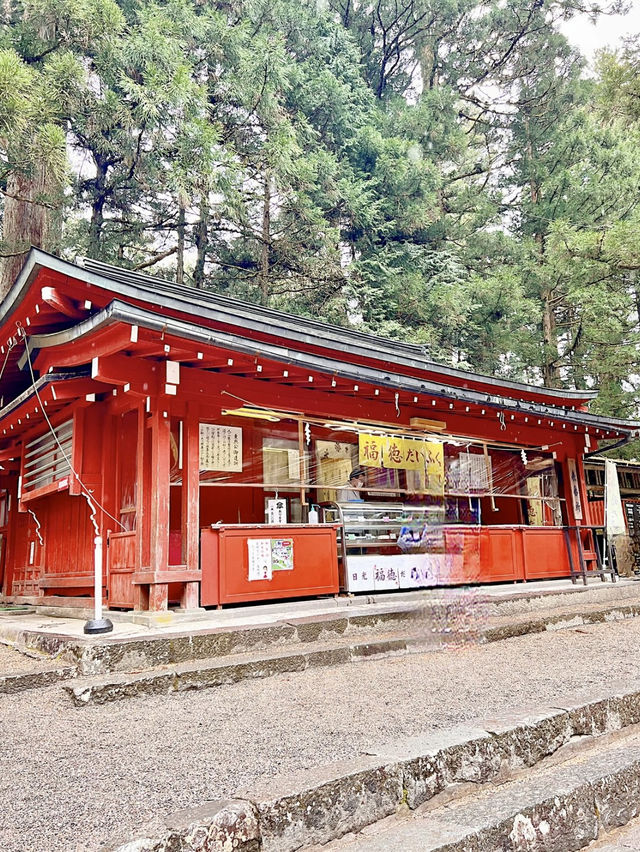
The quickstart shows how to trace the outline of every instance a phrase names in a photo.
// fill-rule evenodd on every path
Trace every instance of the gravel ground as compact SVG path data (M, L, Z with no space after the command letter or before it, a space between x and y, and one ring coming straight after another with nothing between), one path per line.
M639 681L640 618L625 622L533 635L483 646L453 647L441 653L411 655L244 682L201 692L136 699L111 705L73 708L59 687L0 697L0 795L3 805L0 821L0 849L4 852L82 852L104 848L164 814L211 799L222 798L269 776L350 757L402 736L453 725L518 708L547 706L570 695L602 692L612 680Z
M44 671L50 669L58 668L67 664L63 662L53 662L46 657L41 659L29 657L9 646L0 643L0 675L12 675Z

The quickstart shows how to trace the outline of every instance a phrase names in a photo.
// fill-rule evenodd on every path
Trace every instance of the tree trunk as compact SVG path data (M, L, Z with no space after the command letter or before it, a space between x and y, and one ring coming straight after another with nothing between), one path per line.
M419 62L423 87L424 90L432 90L438 87L439 83L439 70L438 41L433 44L427 42L420 50L419 55Z
M107 194L106 188L107 176L107 166L101 158L94 156L96 168L96 176L94 184L95 188L93 200L91 206L91 217L89 231L87 251L90 258L100 259L101 255L101 250L102 232L104 221L104 210Z
M557 341L555 316L549 291L543 294L543 313L542 320L544 355L544 359L542 368L543 378L544 387L555 387L559 383L560 377L553 353L557 352Z
M270 225L271 211L270 207L271 195L271 180L269 171L266 170L264 177L263 213L262 218L260 263L260 276L261 304L267 307L269 299L269 277L270 255Z
M207 195L203 194L200 205L200 218L195 227L195 244L197 252L197 256L194 271L194 286L201 289L204 285L204 280L206 253L208 237L208 224L209 212L208 199Z
M560 373L557 365L558 355L558 342L554 309L551 290L545 286L541 290L542 310L542 340L543 344L542 363L542 369L543 383L545 387L557 387L560 383ZM543 279L544 273L545 236L541 230L533 235L537 248L538 262ZM530 198L534 211L536 206L541 204L541 193L540 186L532 176L529 181ZM527 135L527 152L530 168L534 162L534 150L529 132L529 122L528 117L524 119Z
M179 202L177 225L177 255L176 278L176 283L182 285L184 281L184 260L185 238L185 207Z
M629 276L630 284L634 299L638 323L640 326L640 287L638 286L637 275L637 270L631 270Z
M2 260L2 269L0 279L0 297L4 296L10 288L20 271L30 247L34 246L50 251L58 250L60 235L60 211L58 206L61 201L61 186L52 184L46 165L38 162L29 173L17 172L10 174L7 183L3 221Z

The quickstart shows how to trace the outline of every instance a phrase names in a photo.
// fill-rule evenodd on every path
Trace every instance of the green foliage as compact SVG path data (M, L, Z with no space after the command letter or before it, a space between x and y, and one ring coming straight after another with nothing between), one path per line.
M4 138L11 133L22 133L29 122L35 118L33 110L33 92L35 80L35 74L12 49L2 49L0 53L0 132Z
M48 190L37 198L65 220L61 247L70 256L87 254L177 280L424 345L427 355L461 366L528 381L600 389L599 408L627 417L638 407L640 308L638 187L640 183L640 47L632 39L622 52L599 55L596 79L584 75L584 60L562 37L558 24L580 11L599 14L590 0L548 0L526 4L496 0L395 0L300 2L296 0L31 0L6 4L0 38L0 189L5 192L14 174L28 181L46 173Z

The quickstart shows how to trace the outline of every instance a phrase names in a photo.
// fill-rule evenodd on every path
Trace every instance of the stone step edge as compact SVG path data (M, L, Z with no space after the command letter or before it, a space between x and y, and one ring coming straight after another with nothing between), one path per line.
M74 678L77 674L77 670L72 666L67 666L54 669L49 669L41 671L0 675L0 694L12 694L28 690L48 687L61 681Z
M155 673L151 668L138 673L131 673L126 685L122 676L107 682L94 684L84 683L67 688L76 704L99 703L144 694L161 694L188 689L205 688L232 683L247 677L263 677L288 672L302 671L311 667L336 665L392 653L414 653L437 649L441 644L428 641L425 633L416 636L409 634L401 638L373 637L364 642L306 651L296 648L282 653L249 660L228 660L231 655L218 658L201 658L202 662L217 659L219 663L198 668L196 660L179 664L175 668ZM569 618L565 615L557 615L547 619L535 619L483 630L461 630L451 636L458 642L481 641L492 642L534 633L594 624L640 616L640 607L628 606L575 615ZM237 672L237 677L225 676L227 672ZM213 677L205 676L212 671Z
M335 665L367 657L367 648L371 649L371 657L394 651L412 653L437 650L446 645L447 633L435 629L439 642L427 641L428 633L408 634L398 639L397 634L370 637L364 642L341 645L330 648L323 647L320 652L304 649L314 644L312 642L294 643L294 648L281 654L272 654L261 658L265 665L284 656L305 657L312 662L307 665L294 664L292 668L279 668L274 664L269 674L276 674L285 671L301 671L313 665ZM626 605L571 615L559 614L548 617L509 623L482 629L472 625L451 633L451 637L457 644L468 642L493 642L540 632L574 628L627 619L640 616L640 607ZM167 666L197 666L198 661L218 660L232 668L243 662L232 658L246 656L252 652L208 658L201 657L172 664L163 664L122 671L107 671L93 676L77 666L68 666L58 670L63 673L56 676L37 678L28 673L16 675L0 675L0 693L42 688L61 680L112 675L116 679L114 689L119 689L122 678L127 673L132 680L144 679L148 688L137 691L134 685L130 694L160 694L176 690L163 688L160 684L167 681ZM201 684L203 688L237 681L230 679ZM187 674L183 673L181 688L198 688L194 685L185 686ZM253 675L249 667L244 677L269 676L264 674ZM129 697L123 690L120 698ZM349 634L338 634L347 639ZM345 653L351 646L352 654Z
M601 624L633 618L640 616L640 604L626 604L622 605L612 605L592 610L584 610L573 613L566 612L546 615L541 615L524 620L518 620L508 621L503 624L487 627L481 630L483 638L488 642L498 641L527 634Z
M98 678L78 680L63 687L77 707L92 704L102 704L134 697L166 694L233 684L245 679L264 678L280 674L304 671L311 668L329 666L401 654L407 651L406 639L383 639L321 648L307 651L293 650L269 656L259 656L231 661L224 657L206 661L209 665L199 665L195 662L187 662L164 668L159 672L123 673L104 679Z
M110 678L101 680L100 675L78 681L64 688L77 706L100 704L146 695L158 695L232 684L244 679L269 677L284 673L301 672L313 667L339 665L374 657L437 650L439 643L429 642L426 633L416 636L368 638L364 641L306 650L298 644L293 648L259 657L253 654L249 660L246 653L233 660L233 655L200 659L201 666L196 660L161 666L130 673L112 673ZM535 619L483 630L470 629L457 631L451 637L455 642L483 641L492 642L520 636L530 633L569 628L640 616L640 607L627 606L569 616L559 614L547 619Z
M467 819L465 828L458 824L455 836L451 836L451 819L444 823L446 839L432 841L428 831L440 828L437 811L426 813L417 825L403 824L401 812L385 821L389 835L379 834L371 847L367 841L351 846L349 839L357 840L361 835L350 836L345 844L338 843L341 852L364 852L371 848L380 849L380 841L387 843L391 835L394 849L415 850L419 848L425 852L493 852L498 849L516 852L570 852L588 847L596 840L604 840L613 830L625 825L640 814L640 760L636 757L628 757L623 763L610 770L601 768L583 780L568 784L560 782L541 794L540 788L529 790L526 798L497 813L489 809L485 800L486 813L482 820ZM315 852L332 848L315 844L299 849ZM417 843L416 830L428 841ZM462 809L468 803L461 801Z
M574 852L591 846L595 840L603 840L614 830L626 824L640 814L640 760L631 760L625 767L601 774L566 791L558 791L551 797L536 802L533 796L530 804L514 809L510 816L491 820L456 839L429 846L429 852L494 852L497 848L535 852L551 849L555 852ZM142 838L111 848L116 852L198 852L205 848L209 852L226 852L232 849L238 852L281 852L282 847L264 842L261 833L260 816L250 801L230 800L212 803L180 812L167 821L167 831L162 837ZM322 852L323 846L315 844L294 847L301 852Z
M403 740L372 754L302 772L285 778L273 779L269 786L238 792L233 799L214 802L172 815L166 821L166 832L161 836L143 837L109 847L115 852L166 852L178 848L184 852L205 848L213 852L221 852L232 848L241 852L290 852L310 846L324 844L391 816L404 806L412 810L461 784L485 784L506 780L511 774L530 768L579 737L593 738L640 723L640 685L632 692L622 683L613 693L594 701L568 699L558 708L545 708L538 712L506 716L481 721L473 728L458 727L448 732Z
M34 652L76 666L80 675L106 674L111 672L141 670L193 660L266 649L277 644L304 645L332 635L345 636L391 625L409 627L424 619L425 607L375 613L291 619L268 625L237 628L219 628L195 631L190 634L118 639L84 640L26 630L14 635L12 644L20 650ZM515 619L504 624L483 627L482 622L487 620L482 613L483 604L479 604L477 631L487 642L550 629L600 623L640 615L640 602L633 604L608 604L597 609L581 610L577 607L574 613L537 613L524 621ZM430 609L434 624L455 604L453 600Z
M391 625L395 627L415 623L420 620L422 610L415 607L398 611L387 611L376 613L317 617L283 620L271 624L240 627L224 627L194 630L187 634L146 637L83 639L56 634L48 634L27 630L18 631L10 641L19 651L39 653L55 660L63 660L76 666L80 675L102 674L176 664L186 661L268 649L273 646L294 644L302 649L307 644L334 636L343 636L352 630L355 638L358 634Z

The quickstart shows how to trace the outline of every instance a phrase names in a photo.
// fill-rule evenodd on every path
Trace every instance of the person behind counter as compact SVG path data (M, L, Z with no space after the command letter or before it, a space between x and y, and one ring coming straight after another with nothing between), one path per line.
M348 487L338 489L337 496L338 502L344 502L363 501L361 494L361 490L365 484L365 471L360 468L354 468L349 475Z

